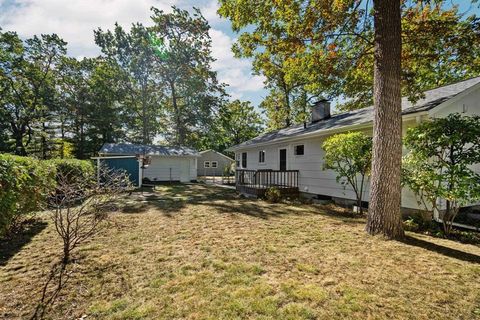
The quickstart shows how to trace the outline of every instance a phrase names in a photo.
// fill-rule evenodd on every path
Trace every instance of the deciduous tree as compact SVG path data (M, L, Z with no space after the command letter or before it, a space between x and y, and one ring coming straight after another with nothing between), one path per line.
M216 73L211 68L211 64L214 60L211 55L211 39L209 35L210 26L199 10L194 8L192 13L173 7L173 11L168 13L152 7L153 14L152 18L154 25L148 31L165 44L161 54L156 56L156 69L163 83L162 90L164 97L161 103L165 105L167 128L173 128L164 132L168 142L178 145L194 145L196 139L207 133L205 129L210 127L212 117L222 102L224 94L223 85L218 83Z
M428 210L438 210L439 201L445 201L445 211L442 216L444 231L448 235L451 230L453 222L461 206L476 202L480 197L480 175L472 170L472 166L480 164L480 116L462 116L458 114L452 114L445 118L439 118L423 123L416 127L408 129L404 144L409 151L403 162L403 181L419 198Z
M337 134L326 139L321 147L325 150L324 163L324 169L329 169L334 170L337 174L337 182L341 182L345 186L350 184L356 196L357 205L360 209L360 214L363 213L362 199L366 180L370 174L372 155L372 139L361 132L351 132L347 133Z
M0 82L2 82L2 96L0 100L2 117L9 125L10 134L15 141L15 152L19 155L27 155L26 147L32 140L34 133L34 126L37 125L37 131L42 131L46 134L47 123L50 113L54 106L55 90L55 75L54 71L58 64L60 59L66 52L66 43L55 34L38 36L22 41L15 32L0 32ZM42 140L42 152L45 153L45 141Z

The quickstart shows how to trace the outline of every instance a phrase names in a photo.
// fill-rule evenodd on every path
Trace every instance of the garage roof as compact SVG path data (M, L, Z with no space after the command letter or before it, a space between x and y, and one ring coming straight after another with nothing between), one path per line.
M131 144L121 143L117 144L113 143L104 143L100 150L98 154L105 155L133 155L140 154L160 156L199 156L199 153L195 150L185 147L176 147L156 145L151 145Z

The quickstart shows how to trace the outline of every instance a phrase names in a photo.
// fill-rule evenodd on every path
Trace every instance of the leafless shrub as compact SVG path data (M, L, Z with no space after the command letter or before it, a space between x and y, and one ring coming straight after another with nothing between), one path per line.
M97 177L86 178L74 178L68 173L60 173L57 177L57 186L56 191L49 201L49 206L53 209L51 215L56 231L63 241L63 252L62 263L66 264L70 261L71 253L79 244L90 238L98 232L100 224L106 219L108 213L116 209L116 201L121 194L131 190L131 185L125 172L112 170L102 166Z
M125 172L101 167L97 176L80 176L72 172L57 172L57 183L55 193L50 197L48 204L56 231L63 241L63 250L61 260L53 265L48 278L42 289L40 299L30 319L34 320L43 319L48 310L52 307L72 273L69 267L72 251L80 244L95 235L100 229L101 223L107 218L108 213L116 210L116 202L121 194L132 191L132 186Z

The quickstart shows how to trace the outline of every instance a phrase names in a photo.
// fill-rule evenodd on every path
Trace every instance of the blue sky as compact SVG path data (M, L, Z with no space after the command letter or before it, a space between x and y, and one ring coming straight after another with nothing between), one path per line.
M152 6L169 11L172 4L184 9L189 9L193 6L200 8L212 27L210 34L212 39L212 54L217 61L212 66L218 73L219 80L228 84L228 92L232 97L251 101L257 106L267 93L263 88L263 77L251 75L251 62L245 59L240 60L233 57L230 48L237 35L232 32L229 21L221 18L216 13L218 6L217 0L81 0L0 0L0 25L3 29L17 31L21 37L29 37L34 34L47 33L57 33L68 42L69 54L76 57L89 56L95 56L99 54L99 50L93 39L93 30L99 27L109 29L117 22L126 27L137 21L149 24L150 7ZM461 11L479 14L478 3L472 5L471 1L452 1L448 3L459 4Z

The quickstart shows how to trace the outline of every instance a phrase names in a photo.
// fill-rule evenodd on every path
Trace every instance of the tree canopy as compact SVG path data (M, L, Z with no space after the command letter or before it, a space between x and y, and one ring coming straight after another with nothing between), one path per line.
M321 1L293 1L259 2L252 0L220 0L219 14L231 20L233 29L241 34L232 48L237 56L253 58L253 71L267 77L266 85L271 91L263 103L269 116L269 128L284 126L296 121L291 115L294 108L287 101L300 101L296 106L302 109L320 96L330 99L342 98L336 108L340 110L350 110L373 105L373 88L374 34L372 2L355 0ZM402 94L414 101L418 99L425 90L480 74L480 18L461 12L458 6L446 1L401 1L402 43ZM299 87L307 93L307 99L294 92ZM271 101L276 101L274 112Z
M240 101L231 102L211 65L214 60L211 53L210 26L198 9L187 11L173 7L169 13L152 7L151 27L135 22L128 29L115 24L112 30L94 30L94 40L101 50L101 56L79 59L68 56L65 42L54 34L22 39L14 32L0 32L0 147L2 151L45 158L74 156L78 158L87 158L95 154L103 143L122 142L149 144L156 142L222 151L236 141L240 143L259 133L262 120L251 104Z

